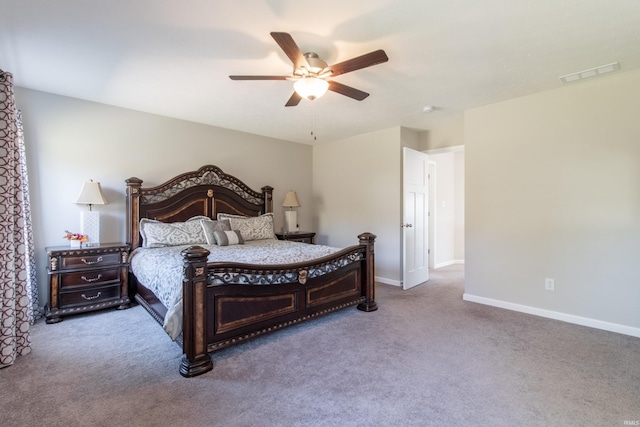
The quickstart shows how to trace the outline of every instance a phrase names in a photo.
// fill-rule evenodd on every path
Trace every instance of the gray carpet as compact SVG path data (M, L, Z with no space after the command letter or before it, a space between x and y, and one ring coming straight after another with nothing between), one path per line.
M36 324L32 329L33 353L19 358L14 366L0 370L0 425L5 426L431 426L633 426L640 418L640 339L462 301L464 272L460 265L433 271L430 282L408 291L385 285L377 285L378 312L366 313L350 308L213 354L214 370L198 378L184 379L177 373L181 351L140 306L124 311L110 310L69 317L57 325Z

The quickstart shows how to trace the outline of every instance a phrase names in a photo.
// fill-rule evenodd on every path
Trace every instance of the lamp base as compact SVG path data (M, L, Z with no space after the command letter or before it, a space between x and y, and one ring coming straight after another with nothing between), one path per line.
M87 235L88 239L85 245L89 246L96 245L100 243L100 216L99 212L93 211L82 211L81 214L81 233Z
M293 210L287 210L289 211L285 211L285 231L288 232L294 232L298 231L297 218L297 211Z

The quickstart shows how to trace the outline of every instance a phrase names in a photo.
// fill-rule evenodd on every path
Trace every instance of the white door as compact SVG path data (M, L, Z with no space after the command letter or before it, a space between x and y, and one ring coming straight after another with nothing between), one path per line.
M428 155L405 147L403 151L403 222L401 226L403 230L403 286L405 290L427 281L429 277L428 262L428 200L428 191L429 187L428 180Z

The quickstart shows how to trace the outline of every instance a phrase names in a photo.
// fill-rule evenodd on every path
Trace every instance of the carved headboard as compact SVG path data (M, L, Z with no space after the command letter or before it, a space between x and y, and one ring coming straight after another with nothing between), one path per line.
M127 184L127 225L126 234L127 242L133 249L142 245L139 227L140 219L147 218L167 222L185 221L193 216L202 215L215 219L218 212L254 216L273 211L272 196L273 188L269 186L262 187L260 192L253 190L236 177L226 174L218 166L208 165L194 171L181 174L158 186L143 189L141 179L134 177L124 180Z

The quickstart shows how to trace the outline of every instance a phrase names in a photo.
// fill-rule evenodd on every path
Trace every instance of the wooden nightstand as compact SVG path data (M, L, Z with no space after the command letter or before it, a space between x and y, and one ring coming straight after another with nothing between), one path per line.
M315 238L316 232L311 232L300 231L298 232L280 232L276 233L276 237L280 240L296 241L299 242L311 244L315 244Z
M48 261L49 295L49 309L46 315L46 323L50 324L59 322L63 320L62 316L100 309L115 306L119 309L129 308L130 301L128 294L128 258L130 247L122 243L108 243L78 248L63 246L46 248Z

